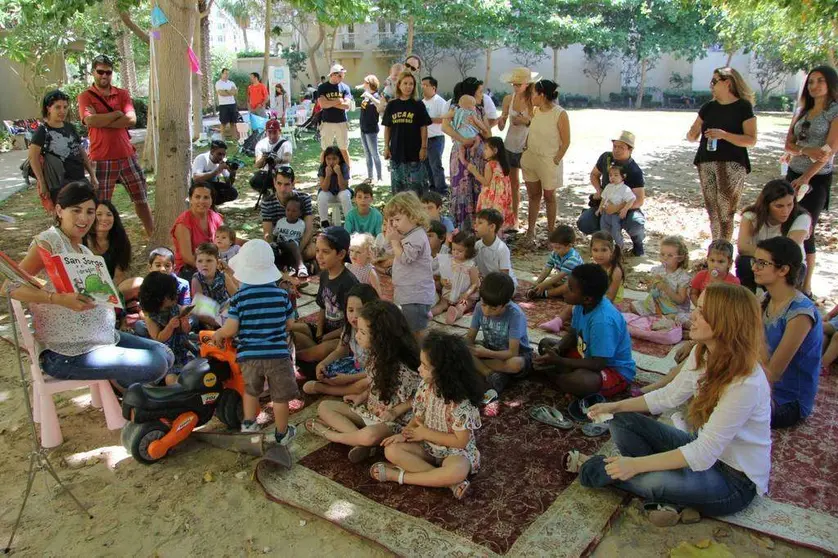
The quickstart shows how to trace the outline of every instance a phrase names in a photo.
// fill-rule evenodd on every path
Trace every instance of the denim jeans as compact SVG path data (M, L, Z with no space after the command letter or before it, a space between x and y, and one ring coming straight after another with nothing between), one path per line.
M693 508L703 515L718 516L735 513L745 508L756 496L756 487L746 475L718 461L710 469L703 471L694 471L688 468L639 474L627 481L614 480L605 472L604 456L592 456L580 469L579 478L582 485L588 487L603 487L611 485L637 495L648 501ZM694 440L693 435L639 413L618 413L609 423L612 438L622 455L628 457L640 457L674 450Z
M800 406L798 401L794 401L783 404L778 404L772 400L771 417L771 429L786 428L796 425L802 419L801 415Z
M44 351L39 358L43 372L54 378L66 380L113 380L126 389L135 383L155 383L162 379L174 364L174 355L168 347L157 341L142 338L128 333L119 332L120 340L116 345L105 346L77 356L67 356L48 350Z
M626 219L621 221L621 226L629 235L632 241L632 245L633 250L636 255L643 255L645 251L643 245L645 238L645 226L646 222L645 215L640 208L630 210L627 215ZM589 235L601 230L601 220L595 213L595 208L586 208L577 220L577 227L584 233ZM615 241L618 239L615 235Z
M362 144L366 159L368 178L372 180L374 178L373 171L373 167L375 167L378 180L382 180L382 164L379 152L378 151L378 133L361 133Z
M448 187L445 180L445 172L443 166L442 160L445 143L445 135L428 138L427 143L427 154L426 163L428 175L430 179L430 189L438 193L443 196L446 196L448 192Z

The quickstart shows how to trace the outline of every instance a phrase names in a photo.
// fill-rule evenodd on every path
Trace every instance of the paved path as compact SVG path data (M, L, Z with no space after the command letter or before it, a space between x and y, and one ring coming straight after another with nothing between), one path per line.
M19 168L21 164L26 158L28 152L21 150L15 150L4 153L0 153L0 202L6 199L13 194L24 188L26 184L22 176Z

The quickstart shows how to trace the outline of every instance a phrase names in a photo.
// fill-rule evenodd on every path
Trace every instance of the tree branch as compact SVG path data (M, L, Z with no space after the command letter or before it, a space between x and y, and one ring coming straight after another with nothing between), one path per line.
M147 32L146 32L135 23L133 22L129 13L125 10L119 10L118 13L120 18L125 25L129 29L142 41L146 44L149 44L149 36Z

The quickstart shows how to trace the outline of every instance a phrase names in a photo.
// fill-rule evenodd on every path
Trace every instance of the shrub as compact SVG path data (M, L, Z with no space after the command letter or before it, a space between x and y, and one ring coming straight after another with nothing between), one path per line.
M250 73L231 69L229 73L229 79L237 86L237 94L236 98L238 109L245 109L247 106L247 88L250 84Z
M133 102L137 119L136 128L146 128L148 119L148 97L138 97L133 99Z
M260 50L246 50L244 51L239 51L235 54L237 58L264 58L264 51Z

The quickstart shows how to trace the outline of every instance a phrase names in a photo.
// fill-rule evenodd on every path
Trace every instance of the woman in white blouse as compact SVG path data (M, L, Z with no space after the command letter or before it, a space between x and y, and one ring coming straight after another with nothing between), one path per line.
M691 338L698 342L677 377L667 386L640 397L591 406L588 414L593 419L615 415L609 424L611 435L621 455L616 457L586 456L574 450L565 455L564 466L569 472L578 472L582 486L595 487L614 486L643 497L654 510L649 517L657 525L673 525L680 520L698 520L697 513L714 516L732 514L745 508L755 496L767 493L771 461L771 399L769 383L759 361L765 347L760 310L756 297L745 288L728 284L712 284L701 295L692 317ZM677 407L690 399L686 413L687 432L642 413L658 414Z

